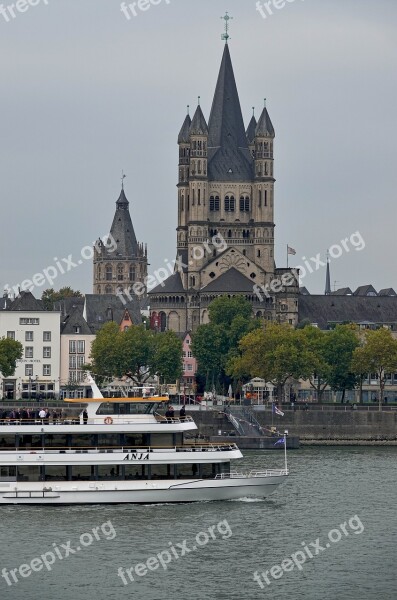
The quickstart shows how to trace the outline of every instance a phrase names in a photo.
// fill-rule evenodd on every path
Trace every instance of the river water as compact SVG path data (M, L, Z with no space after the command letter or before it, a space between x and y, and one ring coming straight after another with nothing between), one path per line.
M0 542L1 558L0 599L19 600L122 600L133 597L142 600L258 600L268 598L275 600L393 600L397 599L396 538L397 512L397 448L349 448L315 447L289 452L290 479L268 499L174 505L139 506L132 505L81 507L0 507ZM238 469L282 466L282 452L246 452L244 460L238 463ZM23 564L31 564L30 571L23 568L15 574L17 584L9 573ZM49 570L39 561L31 562L45 554ZM165 567L159 563L159 553Z

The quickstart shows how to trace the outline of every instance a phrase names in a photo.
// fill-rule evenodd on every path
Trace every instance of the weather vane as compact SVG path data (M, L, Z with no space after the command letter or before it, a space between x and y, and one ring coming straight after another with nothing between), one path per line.
M122 172L122 176L121 181L122 185L122 189L124 189L124 179L126 178L126 174L125 176L123 169Z
M222 34L221 39L225 41L227 45L229 38L230 40L229 31L229 20L233 19L233 17L229 16L228 12L226 10L226 13L224 17L220 17L225 21L225 32L226 33Z

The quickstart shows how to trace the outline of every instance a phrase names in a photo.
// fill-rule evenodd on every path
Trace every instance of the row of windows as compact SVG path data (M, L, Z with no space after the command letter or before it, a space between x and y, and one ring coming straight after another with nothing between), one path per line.
M110 264L106 264L104 268L105 281L113 281L115 277L119 281L129 280L130 281L136 281L136 267L132 265L129 266L128 273L125 272L124 264L118 264L114 269L114 266ZM98 264L97 271L97 275L98 279L102 279L102 266Z
M183 367L183 371L186 372L186 371L191 372L193 371L193 365L191 364L184 364Z
M224 200L224 208L225 212L235 212L236 208L236 200L234 196L226 196ZM239 206L240 212L249 212L251 208L249 196L241 196L240 199ZM209 201L209 211L216 212L220 211L220 197L212 195ZM267 206L268 198L268 193L266 189L263 194L260 189L258 200L258 207L262 208L262 201L264 206ZM201 190L197 189L197 204L201 206ZM193 189L192 204L194 207L196 200L196 191ZM184 210L185 203L183 194L181 197L181 210ZM189 198L188 200L188 204L187 208L189 208Z
M38 325L40 324L40 320L37 318L20 318L19 320L19 324L22 325Z
M25 367L25 376L28 377L32 377L33 375L33 364L26 364ZM51 365L47 364L43 364L43 373L42 371L43 376L51 376Z
M34 341L34 332L32 331L26 331L25 334L25 341ZM43 341L48 342L52 341L51 340L51 331L44 331L43 334ZM9 338L15 340L15 331L7 331L7 338Z
M34 358L34 348L31 346L26 346L25 349L25 358ZM43 358L51 358L51 347L43 347Z
M73 355L73 354L69 356L69 368L72 369L81 368L85 363L85 355Z

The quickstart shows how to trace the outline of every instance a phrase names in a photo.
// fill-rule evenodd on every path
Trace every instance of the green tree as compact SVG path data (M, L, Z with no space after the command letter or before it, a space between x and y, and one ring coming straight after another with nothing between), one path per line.
M15 373L17 360L21 359L23 354L23 347L21 343L10 338L4 338L4 337L0 339L0 372L4 378L10 377Z
M182 362L182 342L173 331L168 331L161 334L156 334L154 337L154 351L152 361L153 369L164 383L171 383L181 378L183 373Z
M100 381L108 377L121 377L128 375L136 385L140 386L144 384L150 375L158 375L167 383L176 381L182 374L182 343L174 332L168 332L156 334L150 330L146 330L144 325L138 326L131 326L126 332L121 332L117 324L112 321L104 325L97 335L92 345L91 352L91 363L88 367Z
M379 411L381 411L383 402L386 374L397 370L397 340L394 339L390 330L383 328L376 330L367 330L364 335L364 343L353 351L352 370L359 375L363 373L376 373L379 381Z
M58 291L55 291L53 288L44 290L42 294L41 299L43 303L46 310L52 310L55 302L60 301L68 297L84 297L80 291L74 290L71 287L67 286L62 288Z
M249 333L241 339L239 344L240 356L232 357L228 364L228 372L235 377L241 377L245 375L252 377L260 377L276 386L279 400L282 401L285 383L291 377L298 380L302 374L305 357L300 337L297 331L287 324L267 323L264 328L258 329Z
M200 373L206 376L207 386L213 382L218 382L225 390L231 382L226 373L226 365L231 358L238 355L238 344L241 338L250 331L260 326L260 321L253 318L251 304L244 298L239 296L230 298L226 296L221 296L213 301L209 307L210 324L200 325L193 336L192 345L192 351L198 362Z

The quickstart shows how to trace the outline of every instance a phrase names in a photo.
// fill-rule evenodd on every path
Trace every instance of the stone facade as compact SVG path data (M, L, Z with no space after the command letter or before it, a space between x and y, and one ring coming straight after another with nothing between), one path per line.
M246 131L244 124L228 46L226 43L208 126L199 105L192 119L187 114L178 138L179 154L177 257L175 274L149 293L152 326L161 330L170 329L180 332L197 329L198 325L208 321L208 306L213 299L221 295L242 295L251 302L256 316L296 325L298 312L298 282L291 270L276 268L274 258L274 184L274 129L265 106L258 122L253 116Z

